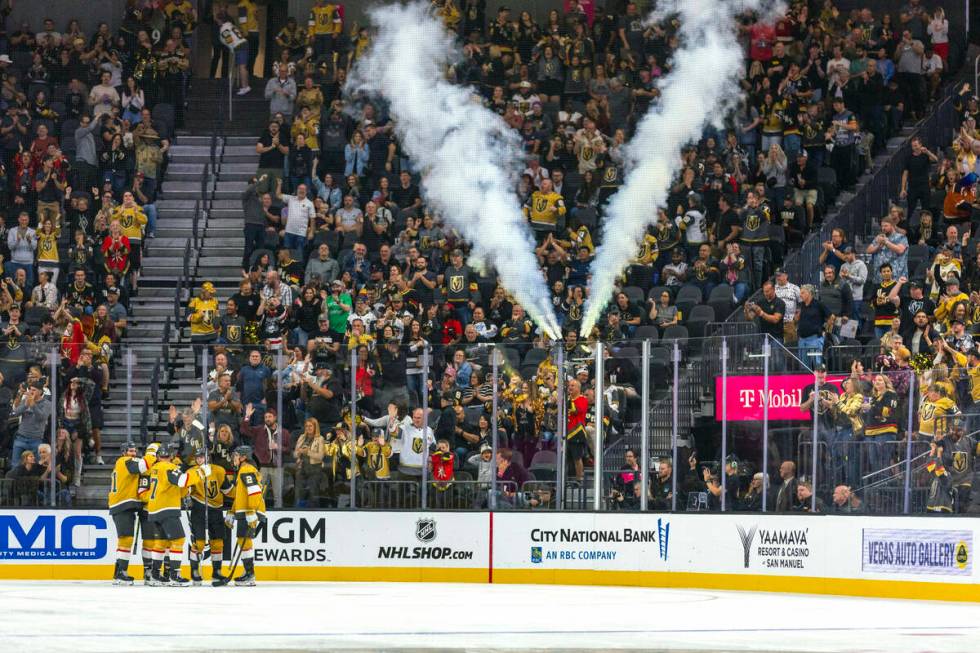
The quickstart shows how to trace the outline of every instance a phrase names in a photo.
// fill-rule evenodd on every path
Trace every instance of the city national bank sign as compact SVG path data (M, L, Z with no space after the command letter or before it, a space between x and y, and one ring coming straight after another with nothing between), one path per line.
M658 517L655 529L618 528L614 529L586 528L559 528L555 529L533 528L530 532L530 559L533 564L546 564L550 562L566 562L623 561L632 551L628 551L631 545L642 545L646 548L655 546L657 557L664 562L668 561L670 536L670 525L668 521Z

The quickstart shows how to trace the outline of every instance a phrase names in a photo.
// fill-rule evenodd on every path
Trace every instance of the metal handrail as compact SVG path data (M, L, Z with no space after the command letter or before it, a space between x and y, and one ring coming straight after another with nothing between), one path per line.
M187 280L189 285L190 271L190 258L192 249L191 246L191 240L192 239L188 238L185 243L184 253L183 258L183 277Z
M149 398L144 398L141 410L140 423L139 427L141 443L144 448L146 447L148 439L149 404Z
M162 356L165 361L169 361L169 344L172 326L171 316L167 316L164 325L162 336Z
M194 211L192 221L192 237L194 250L199 248L199 223L201 211L201 200L200 198L195 201Z

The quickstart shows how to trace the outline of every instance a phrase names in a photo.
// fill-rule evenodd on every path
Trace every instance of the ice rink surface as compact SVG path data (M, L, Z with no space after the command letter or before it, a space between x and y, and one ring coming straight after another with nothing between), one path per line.
M0 585L0 638L4 651L116 652L121 651L391 651L596 650L704 651L951 652L975 653L980 650L980 606L968 604L669 589L413 583L262 583L253 588L187 588L113 587L107 582L5 582Z

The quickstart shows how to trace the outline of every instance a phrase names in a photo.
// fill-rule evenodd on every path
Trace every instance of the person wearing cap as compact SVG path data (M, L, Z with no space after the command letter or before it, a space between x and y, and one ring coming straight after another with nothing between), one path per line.
M191 339L193 344L209 344L215 341L218 335L219 324L218 319L218 302L215 296L215 288L212 282L207 281L202 284L198 297L192 298L188 304L189 314L188 320L191 326ZM198 351L195 356L200 356Z
M816 288L810 284L805 284L800 290L800 304L794 317L797 327L798 346L800 359L808 366L815 365L821 365L823 361L824 335L828 324L832 323L834 316L822 302L818 300Z
M960 280L958 275L954 274L950 274L945 281L945 290L940 295L938 299L934 316L938 322L948 322L951 318L953 314L953 310L957 303L961 302L965 302L969 303L969 297L960 288Z
M790 282L787 271L782 268L777 268L774 274L775 279L774 288L776 296L784 302L783 321L784 325L782 341L787 345L794 345L797 341L796 315L801 301L800 287Z
M707 221L703 211L701 194L691 190L687 195L686 202L677 206L677 215L674 220L683 236L687 253L687 260L693 261L697 256L701 244L707 242L708 236Z
M898 231L893 218L889 216L882 219L881 224L881 231L867 247L866 253L873 255L872 266L874 273L874 280L877 284L882 282L881 269L884 264L889 264L894 279L908 275L908 240L906 236Z
M808 228L813 225L814 217L814 208L818 199L818 176L816 164L811 161L806 149L800 149L797 153L795 159L790 163L787 173L788 180L793 189L793 199L796 204L804 207L807 221L806 223Z
M447 303L452 305L456 316L463 325L471 321L472 313L480 299L476 276L464 261L463 251L456 249L450 253L450 263L443 271L443 292Z
M863 325L865 309L864 294L864 288L868 278L868 269L863 260L858 257L856 252L852 246L848 245L843 249L844 261L840 268L840 277L851 294L850 311L849 317L859 321L859 329Z

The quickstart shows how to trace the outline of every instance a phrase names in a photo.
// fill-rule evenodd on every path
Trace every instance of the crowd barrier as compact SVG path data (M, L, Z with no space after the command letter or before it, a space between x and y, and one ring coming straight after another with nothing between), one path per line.
M537 347L530 343L478 344L466 349L467 360L454 363L449 348L406 344L380 353L325 354L342 397L328 410L314 404L311 384L324 383L315 364L293 351L260 350L269 379L249 400L241 388L222 389L214 369L240 368L248 348L172 346L159 355L105 345L92 364L113 381L108 395L92 384L73 386L63 366L42 346L22 347L0 361L0 370L18 398L32 381L43 385L43 395L58 407L45 438L65 485L60 487L51 474L36 492L23 492L23 483L0 494L0 506L102 507L114 458L121 442L180 442L189 448L207 432L212 443L226 427L238 442L245 422L256 427L271 408L291 435L284 445L288 453L263 466L269 508L370 509L495 509L522 506L522 496L541 489L525 483L551 484L544 509L571 510L772 510L783 463L795 463L796 477L813 487L810 510L831 502L837 486L847 485L872 514L921 514L929 510L980 513L980 495L955 490L976 467L969 456L953 457L948 502L927 501L937 481L926 469L931 434L980 436L980 413L958 383L954 398L964 414L919 423L923 407L919 376L908 368L884 372L895 393L897 432L872 438L862 432L872 415L870 390L875 374L854 372L862 408L852 416L827 409L817 416L806 403L821 361L834 358L826 382L839 394L857 357L793 348L731 324L711 323L704 338L658 339L656 331L591 348ZM360 423L357 435L365 443L388 434L383 424L389 402L400 405L398 420L406 419L408 405L428 407L422 422L450 443L457 460L450 490L436 488L427 468L420 483L382 481L363 447L341 447L326 456L311 488L292 449L309 417L329 443L339 421ZM101 395L102 435L106 465L94 465L86 419L66 425L62 410L68 392ZM529 473L511 490L494 481L479 484L478 449L485 443L494 453L507 448ZM569 433L569 379L580 378L588 394L589 412L584 432ZM401 356L411 367L407 383L385 380L384 356ZM9 453L0 458L0 479L31 477ZM751 507L741 500L757 472L768 478ZM444 374L453 363L471 382L464 388ZM18 424L11 420L0 425L0 440L11 441ZM227 392L233 409L208 410ZM465 442L453 426L479 436L479 443ZM87 463L80 480L91 491L76 492L80 461ZM587 461L578 470L569 452L574 447ZM24 368L33 360L44 364L27 374ZM636 494L624 506L616 493ZM418 397L418 390L431 384L435 392ZM311 357L318 362L320 344L313 342ZM656 477L666 469L668 491ZM625 469L629 451L637 468ZM400 457L393 446L392 467ZM459 414L451 405L464 402Z
M734 514L729 515L453 512L365 512L270 511L256 538L256 570L260 581L408 581L612 585L830 594L980 602L980 580L974 558L979 519L971 518L940 520L918 517L879 517ZM108 580L115 556L116 532L107 511L25 509L0 511L0 579ZM138 561L130 567L139 576Z

